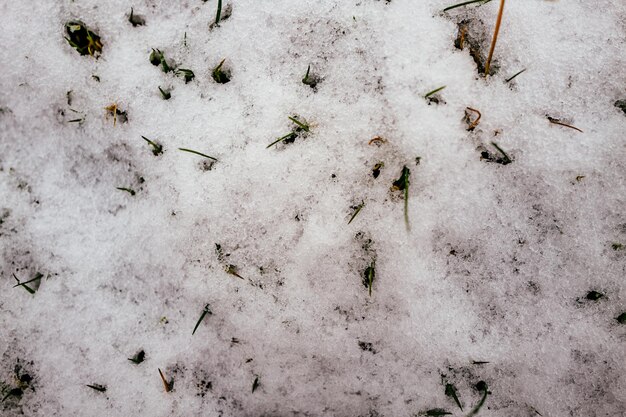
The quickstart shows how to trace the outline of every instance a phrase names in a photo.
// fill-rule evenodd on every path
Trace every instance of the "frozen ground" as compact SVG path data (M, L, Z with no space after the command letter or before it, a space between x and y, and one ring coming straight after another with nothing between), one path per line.
M621 0L508 1L495 54L496 73L485 81L470 54L472 42L487 53L499 1L441 12L455 0L232 1L232 15L210 31L218 1L96 0L0 1L0 383L2 416L413 416L436 408L464 417L487 395L478 416L626 416L626 325L615 319L626 310L626 185L626 114L613 103L626 98L626 4ZM102 38L101 57L81 56L64 40L66 23L78 18ZM191 69L196 77L189 82L150 63L151 48L158 48L172 67ZM306 120L311 130L290 143L265 146L295 128L288 116ZM408 229L404 222L404 191L390 190L405 165L409 170ZM218 85L210 73L223 58L232 81ZM474 131L467 131L466 106L483 114ZM314 90L301 82L308 66L320 81ZM371 298L362 280L375 260ZM128 21L131 5L146 25L133 27ZM128 116L111 118L104 109L114 103ZM162 145L164 152L156 157L142 135ZM424 99L426 92L445 85L435 101ZM217 162L177 149L189 148L217 158ZM191 334L207 303L211 311ZM174 385L167 393L157 369ZM548 115L583 131L549 122ZM465 48L457 49L461 21ZM43 274L26 289L12 275L24 282ZM128 361L143 349L145 361ZM385 163L376 179L372 167ZM158 86L172 93L164 101ZM508 163L493 141L513 160ZM361 201L365 205L348 225Z

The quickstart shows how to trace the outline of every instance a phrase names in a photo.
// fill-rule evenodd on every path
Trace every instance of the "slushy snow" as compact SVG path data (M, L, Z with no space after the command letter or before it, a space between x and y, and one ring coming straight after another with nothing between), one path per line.
M253 1L224 0L223 14L232 7L231 15L214 26L218 0L0 1L0 382L1 416L415 416L447 412L454 416L626 416L626 276L626 114L615 103L626 98L626 4L620 0L506 1L491 77L479 75L472 51L477 44L484 59L490 44L500 1L464 6L442 13L454 0ZM78 20L102 38L101 57L82 56L66 42L65 24ZM193 70L192 81L150 63L151 50L158 49L172 68ZM223 60L231 82L215 83L211 72ZM405 167L410 171L407 202L404 189L392 189ZM291 116L305 125L294 140L267 145L298 129ZM128 21L131 9L146 22L135 27ZM316 88L301 82L309 67ZM143 136L164 148L158 156ZM178 149L192 149L218 161ZM370 297L367 270L373 268ZM158 87L172 95L165 101Z

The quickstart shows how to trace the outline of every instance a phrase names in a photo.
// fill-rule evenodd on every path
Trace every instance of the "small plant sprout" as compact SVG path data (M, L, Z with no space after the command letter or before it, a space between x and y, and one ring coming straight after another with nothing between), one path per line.
M445 390L445 395L448 397L452 398L461 411L463 411L463 408L458 397L456 389L454 385L449 383L446 383Z
M512 162L512 160L502 148L494 142L490 142L498 151L502 156L501 158L496 159L496 162L503 164L501 165L506 165Z
M192 332L192 335L194 335L197 329L202 321L205 317L207 315L211 315L212 313L212 311L210 309L210 305L208 304L206 304Z
M472 417L476 415L482 407L484 404L489 393L487 384L483 381L479 381L476 385L476 389L483 392L483 395L481 399L473 409L468 413L467 417Z
M481 117L481 112L473 108L467 107L466 106L465 119L465 120L468 125L467 130L470 131L474 130L477 125L479 124ZM470 116L470 112L475 114L477 117L472 121Z
M371 298L372 293L373 283L375 279L375 260L372 260L372 261L369 266L365 269L364 273L363 282L364 286L369 289L368 290L369 295Z
M225 267L225 271L229 274L241 279L245 279L237 272L238 270L238 268L234 265L230 264Z
M163 153L163 149L162 145L159 144L153 141L152 141L144 136L140 136L151 146L153 155L157 156Z
M132 7L131 10L128 21L132 24L133 27L141 26L145 25L145 20L143 16L137 15L134 14L134 11Z
M87 28L85 24L79 21L69 21L65 26L68 37L64 37L71 46L82 55L88 55L97 57L101 53L103 45L98 35Z
M107 389L106 386L98 384L87 384L86 386L96 391L101 392L106 392Z
M137 365L141 363L145 360L145 351L143 350L141 350L135 354L132 358L129 358L127 359Z
M477 3L481 3L478 5L482 5L487 3L491 1L492 0L471 0L460 3L444 8L443 11L444 12L468 5L474 4Z
M163 53L158 49L153 48L151 53L149 57L150 63L151 61L152 65L157 66L161 65L162 71L166 73L167 73L173 70L172 69L168 64L165 58Z
M354 208L354 212L349 221L348 224L350 224L359 213L362 209L364 206L366 204L362 201L359 205L352 207Z
M572 129L573 129L579 132L584 133L581 129L578 128L568 124L562 122L558 119L550 117L551 116L546 116L548 120L550 123L566 127Z
M620 324L626 324L626 312L624 312L617 316L616 319Z
M452 413L440 408L437 408L433 409L427 410L418 414L424 416L429 416L433 417L440 416L451 415Z
M217 159L213 157L197 151L185 148L177 148L181 151L190 153L201 156L214 161L218 161Z
M35 294L36 290L31 287L27 284L40 281L43 277L43 274L39 273L36 273L35 277L27 281L23 282L20 281L15 274L12 274L14 278L17 282L18 283L12 287L14 288L19 287L23 287L25 290L31 294Z
M253 382L252 389L252 393L254 393L259 386L260 384L259 377L257 376L255 376L255 378Z
M485 66L485 78L489 75L490 66L493 55L495 48L500 27L502 19L505 0L500 0L500 4L493 36L490 48Z
M224 84L228 83L230 80L230 75L228 71L226 70L222 70L225 60L225 58L221 60L221 62L213 69L212 74L212 76L213 80L217 83Z
M319 81L318 77L315 76L310 73L311 66L309 65L308 64L307 70L304 77L302 79L302 83L310 87L315 90L317 85Z
M404 215L405 223L407 230L410 230L410 225L408 215L408 201L409 195L410 175L410 171L405 164L401 172L400 178L393 182L392 189L397 190L404 191Z
M435 94L441 91L447 87L445 86L441 86L425 94L424 97L426 99Z
M612 243L612 245L611 246L614 251L622 250L624 249L624 245L621 243Z
M307 123L297 119L295 116L291 117L291 116L287 118L297 126L291 132L279 138L270 144L265 148L269 148L276 144L280 142L290 143L294 142L297 137L298 137L300 133L305 132L307 133L310 132L310 127Z
M172 379L168 382L160 368L158 368L158 371L164 386L165 392L169 392L172 391L174 384L174 380Z
M158 88L160 92L163 99L165 100L169 100L171 97L171 92L168 90L164 90L159 86Z
M526 71L526 69L522 69L522 70L516 73L512 76L506 79L505 82L506 83L508 83L524 72Z
M186 84L192 81L195 77L195 75L192 70L188 69L181 69L183 68L176 70L176 74L183 77L185 81Z

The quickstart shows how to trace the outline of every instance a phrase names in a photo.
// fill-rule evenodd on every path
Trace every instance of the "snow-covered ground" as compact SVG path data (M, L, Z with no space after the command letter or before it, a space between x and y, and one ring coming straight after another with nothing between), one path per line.
M0 382L1 416L413 416L419 413L517 417L626 416L626 294L626 113L614 103L626 99L626 3L622 0L508 0L495 52L493 75L485 79L477 70L488 50L500 1L441 11L455 0L271 0L224 0L221 23L215 25L217 1L102 0L0 1ZM101 56L81 55L66 42L66 23L78 20L101 38ZM150 63L152 49L159 49L172 72ZM222 60L229 83L216 83L211 72ZM190 69L196 76L187 83L179 69ZM177 149L189 149L214 157L217 161ZM287 141L267 146L290 132ZM429 90L446 88L425 99Z

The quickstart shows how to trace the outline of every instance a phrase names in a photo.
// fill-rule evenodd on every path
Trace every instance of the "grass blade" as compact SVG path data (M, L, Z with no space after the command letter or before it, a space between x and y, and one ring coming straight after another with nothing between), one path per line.
M159 85L158 88L161 94L163 99L165 100L169 100L171 97L171 93L168 91L164 91Z
M444 8L443 11L444 12L460 7L476 3L480 3L485 4L491 1L492 0L471 0L460 3Z
M156 156L157 156L162 153L162 146L157 143L150 140L144 136L140 136L152 147L152 153Z
M166 392L170 392L173 388L173 380L169 382L166 379L159 367L158 370L158 371L162 380Z
M485 66L485 76L489 75L490 64L493 56L502 19L505 0L501 0L495 27L494 33L491 44L490 49L487 60Z
M208 155L204 154L200 152L185 148L177 148L182 151L187 152L201 156L215 161L219 161L217 159Z
M192 335L194 335L196 331L200 324L207 314L211 315L212 313L210 309L210 305L208 304L206 304L201 315L196 324L192 332Z
M471 411L467 416L468 417L472 417L476 415L482 407L484 404L488 395L489 394L487 385L484 381L480 381L477 385L478 389L483 391L483 396L479 402Z
M357 206L357 207L355 211L351 217L348 223L349 225L359 213L364 206L365 205L364 202L361 202L361 204Z
M427 98L432 95L446 88L446 86L442 86L442 87L437 88L429 92L425 95L424 94L424 98Z
M216 11L215 25L218 25L221 18L222 4L222 0L218 0L217 13Z
M494 147L502 154L503 158L502 164L505 165L511 163L512 161L508 155L494 142L491 142Z
M295 139L296 135L297 137L296 133L292 132L289 133L279 138L273 142L269 144L266 148L266 149L280 142L291 138Z
M32 279L28 281L22 283L17 277L14 273L13 275L14 279L18 282L17 283L13 288L20 286L24 288L26 290L31 294L35 294L36 292L37 291L27 285L29 283L39 280L44 276L39 273L38 272L34 279Z
M463 412L463 408L461 404L457 394L456 389L453 384L447 383L445 387L445 395L454 399L455 402L460 409Z
M290 120L305 131L308 132L309 132L310 127L306 124L303 123L299 121L293 117L288 117L289 121Z
M507 83L511 81L519 75L526 71L526 69L522 69L522 70L518 72L511 77L505 80L505 83Z

